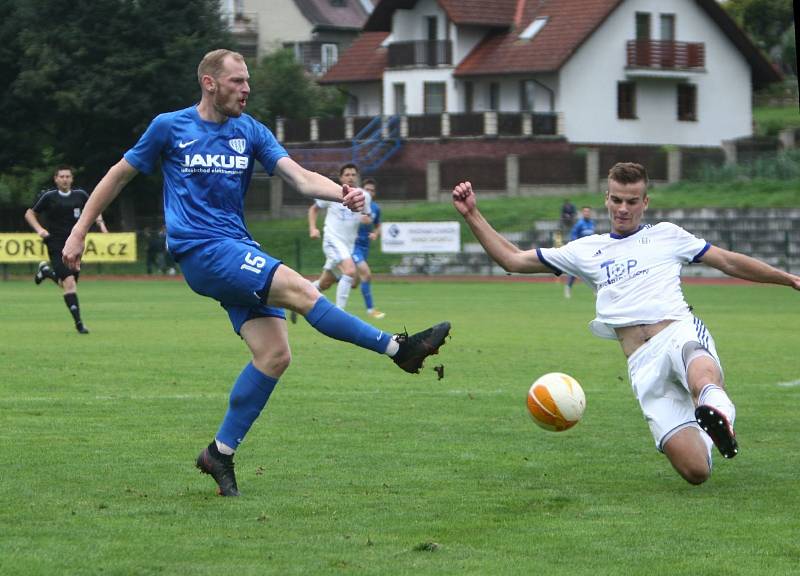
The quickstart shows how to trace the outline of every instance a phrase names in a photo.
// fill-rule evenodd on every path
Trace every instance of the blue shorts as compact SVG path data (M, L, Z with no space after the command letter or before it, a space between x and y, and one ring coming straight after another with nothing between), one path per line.
M365 262L368 260L369 252L369 245L365 246L356 244L353 251L352 256L353 261L357 264L363 261Z
M238 335L243 324L249 319L261 317L274 317L286 319L283 308L267 306L263 303L258 293L266 300L275 271L282 262L265 253L255 241L224 238L210 241L194 248L181 255L179 261L183 275L191 289L199 294L217 300L227 312L234 329Z

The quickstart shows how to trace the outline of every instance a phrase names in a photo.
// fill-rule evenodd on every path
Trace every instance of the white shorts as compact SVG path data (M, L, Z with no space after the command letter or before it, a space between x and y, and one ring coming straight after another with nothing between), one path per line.
M352 252L353 246L349 246L344 242L335 238L323 238L323 252L326 257L326 261L322 269L332 271L336 269L339 263L352 257Z
M694 414L695 407L687 382L687 373L683 357L683 346L689 342L697 342L713 356L722 371L721 364L715 348L714 340L699 318L692 316L673 322L634 352L628 359L628 367L631 384L659 451L663 450L663 445L678 431L689 426L698 427Z

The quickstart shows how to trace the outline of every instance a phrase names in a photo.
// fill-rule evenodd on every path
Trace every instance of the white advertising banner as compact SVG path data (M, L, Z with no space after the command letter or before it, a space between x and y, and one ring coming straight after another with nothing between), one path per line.
M386 253L460 253L460 223L456 221L447 222L383 222L381 228L381 250Z

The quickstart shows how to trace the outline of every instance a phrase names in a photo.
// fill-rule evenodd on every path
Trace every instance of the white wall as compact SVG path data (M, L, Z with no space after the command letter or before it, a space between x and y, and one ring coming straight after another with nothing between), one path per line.
M412 10L396 10L392 17L392 33L396 42L419 40L427 40L427 16L436 16L438 28L437 33L439 39L446 39L446 16L436 0L419 0Z
M312 26L300 12L293 0L270 0L266 2L262 0L244 0L244 10L246 14L254 13L258 14L259 42L259 55L263 56L281 47L284 42L297 42L308 41L311 36Z
M750 69L748 63L707 14L691 0L628 0L622 4L573 56L562 70L557 97L556 110L563 112L565 136L573 142L594 143L603 142L718 146L722 140L750 135L752 122ZM680 42L704 42L706 54L706 72L687 74L690 82L697 85L697 122L677 121L677 79L656 79L628 78L626 74L626 42L635 38L635 12L651 12L652 38L659 39L659 13L675 13L676 40ZM637 87L637 120L621 120L617 118L617 81L635 80Z
M376 116L382 114L381 99L381 85L378 83L360 83L356 84L350 84L347 88L348 92L352 94L358 98L358 109L356 115L361 116Z
M383 80L383 96L385 104L386 114L394 114L394 103L393 84L398 83L405 83L406 113L410 115L424 114L424 82L446 82L446 104L449 111L456 109L461 104L457 100L455 85L452 75L452 69L420 69L396 71L385 70Z

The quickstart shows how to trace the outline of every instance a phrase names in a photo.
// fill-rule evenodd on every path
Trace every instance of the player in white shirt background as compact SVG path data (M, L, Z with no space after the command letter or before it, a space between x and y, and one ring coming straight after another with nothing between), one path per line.
M785 285L800 291L800 277L777 269L755 258L713 246L676 225L666 222L646 227L641 221L650 201L647 193L648 177L644 167L634 163L617 163L609 172L605 202L611 222L611 233L584 237L559 248L534 248L523 251L496 232L479 211L470 181L459 183L452 191L453 203L489 255L507 271L516 273L565 272L579 277L593 288L597 294L596 317L590 324L591 331L597 336L618 340L627 359L631 384L658 448L682 477L691 484L701 484L711 476L711 442L727 458L732 458L739 450L734 430L735 408L725 390L723 372L712 337L685 301L681 288L680 271L684 264L702 262L731 276L752 281Z
M320 238L320 232L317 226L317 218L320 210L326 210L322 238L322 248L326 259L321 276L313 283L318 290L325 291L338 279L336 295L336 305L341 309L345 308L357 274L356 267L352 256L360 224L371 222L370 210L371 196L364 190L365 203L361 213L353 212L339 202L317 200L308 209L309 236L313 239ZM339 171L340 184L355 188L359 187L359 171L355 164L349 163L342 166Z

